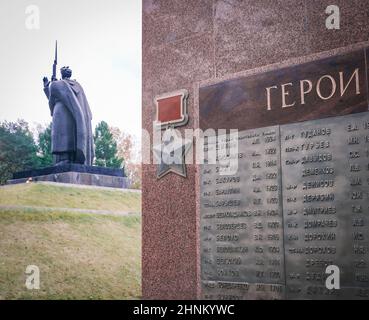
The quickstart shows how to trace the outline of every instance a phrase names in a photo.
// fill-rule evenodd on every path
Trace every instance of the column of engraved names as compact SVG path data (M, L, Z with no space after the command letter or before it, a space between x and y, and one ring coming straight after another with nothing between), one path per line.
M230 176L226 174L229 167L225 165L213 164L214 159L218 162L223 160L229 153L223 149L233 149L236 142L225 137L209 137L204 145L205 159L204 164L201 168L201 199L200 203L201 209L201 265L202 279L209 280L217 280L223 277L231 279L238 276L239 272L235 267L241 264L241 259L239 256L224 260L219 259L219 253L222 249L218 245L229 242L236 243L240 236L236 233L246 229L246 223L230 224L217 223L216 219L217 215L217 211L228 210L239 208L241 203L240 194L240 184L241 178L238 174ZM233 253L241 254L248 249L239 247L236 249L228 249Z
M222 165L203 165L201 175L201 258L202 279L230 282L243 282L256 284L251 290L257 297L258 291L262 295L281 290L279 286L272 286L268 284L282 284L284 280L282 218L280 192L280 175L279 132L278 127L265 128L240 132L238 142L238 170L236 174L231 176L218 174L223 170ZM206 150L212 150L215 145L208 144ZM247 299L247 291L239 293ZM213 298L210 291L206 297Z
M355 121L362 121L362 116L354 115L306 122L281 127L282 168L284 189L283 197L285 233L287 297L295 298L342 298L352 295L352 288L356 286L357 282L353 280L355 255L355 231L363 221L353 216L354 205L363 199L355 199L365 196L360 185L354 186L357 179L355 172L356 160L353 156L361 147L356 143L358 137L353 135L349 127L358 125ZM341 286L346 286L345 290L328 290L324 284L327 276L325 272L327 265L337 265L341 272Z

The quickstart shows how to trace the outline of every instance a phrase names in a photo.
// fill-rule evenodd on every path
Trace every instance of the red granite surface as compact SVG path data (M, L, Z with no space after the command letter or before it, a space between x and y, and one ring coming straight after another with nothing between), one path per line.
M142 236L142 294L144 299L196 299L199 294L199 273L198 218L196 207L196 165L187 165L187 178L171 173L158 180L156 176L156 165L143 165L142 210L143 215ZM213 73L212 64L213 50L211 38L212 22L212 0L199 1L195 0L183 1L143 1L143 112L142 127L152 133L152 123L155 119L155 96L182 89L187 89L189 93L188 105L189 123L179 130L194 128L195 123L194 90L194 83L211 78Z
M196 194L194 186L195 166L187 166L188 179L173 174L167 175L160 180L156 180L156 166L145 166L143 173L144 182L142 191L143 201L143 235L143 253L142 260L144 276L142 282L144 298L167 299L187 299L196 298L197 258L196 242L197 232L197 224L195 210Z
M152 133L152 123L155 117L154 96L181 89L187 89L189 93L189 123L180 130L187 128L198 128L198 89L200 85L237 77L242 73L257 73L274 64L272 68L310 61L314 55L327 50L333 50L323 54L327 56L338 54L334 49L363 41L362 47L367 47L369 38L367 18L364 9L369 7L369 0L354 0L352 6L350 1L340 0L336 3L342 7L343 18L342 31L329 31L324 28L324 8L329 0L280 0L276 1L266 0L143 0L142 117L142 127ZM198 230L199 222L199 175L195 165L187 165L188 178L184 178L171 173L158 180L155 165L143 165L143 196L142 211L143 215L142 238L142 294L144 299L194 299L200 296L200 271Z

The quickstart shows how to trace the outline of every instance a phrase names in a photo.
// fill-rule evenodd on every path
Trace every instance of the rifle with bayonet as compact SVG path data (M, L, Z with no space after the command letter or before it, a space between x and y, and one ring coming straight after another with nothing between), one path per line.
M55 81L57 80L56 75L57 59L57 42L56 40L55 49L55 56L53 65L53 69L52 74L51 81Z
M56 40L55 49L55 56L53 65L52 70L51 82L57 80L56 76L57 60L57 42ZM44 91L47 97L49 98L49 88L50 82L47 77L44 77L43 80L44 87Z

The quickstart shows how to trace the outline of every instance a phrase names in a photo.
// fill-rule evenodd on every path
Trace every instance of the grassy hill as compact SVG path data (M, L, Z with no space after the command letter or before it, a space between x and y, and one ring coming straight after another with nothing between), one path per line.
M130 212L141 212L141 197L140 193L132 191L125 191L120 189L92 187L74 186L65 184L61 185L56 183L31 183L29 184L21 184L5 186L0 189L0 206L30 206L54 208L72 208L98 210L123 211Z
M141 297L141 225L140 209L141 197L140 193L109 189L62 186L55 184L47 184L31 183L0 188L0 299L136 299ZM26 277L25 270L28 265L37 265L40 270L40 290L28 290L25 286Z

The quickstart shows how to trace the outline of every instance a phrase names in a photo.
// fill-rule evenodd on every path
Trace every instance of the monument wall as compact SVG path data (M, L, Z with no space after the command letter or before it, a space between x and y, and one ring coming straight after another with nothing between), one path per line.
M204 185L204 181L218 179L205 177L211 168L187 164L187 178L171 173L157 179L157 164L143 165L143 213L142 282L143 298L153 299L236 298L321 298L326 296L321 283L323 266L332 261L343 265L343 283L349 284L342 296L366 297L367 291L367 271L362 262L366 262L368 240L360 242L359 237L367 238L368 222L356 210L368 204L364 153L354 162L357 152L365 150L368 97L367 91L368 25L366 13L369 1L336 1L341 13L341 30L328 30L325 25L327 1L232 1L226 0L180 1L165 1L143 0L143 128L152 134L156 110L154 100L156 96L181 89L189 91L188 108L189 121L180 131L190 128L232 128L240 130L240 153L244 153L239 174L231 177L241 182L226 181L224 188L236 190L233 195L214 197L214 185ZM230 220L219 218L227 212L242 213L245 217ZM233 225L237 232L218 232L217 227L224 228ZM257 184L257 170L270 179ZM308 165L317 157L326 160L318 165ZM230 210L213 210L226 203ZM319 205L305 205L304 201L316 202L319 197ZM301 94L309 89L309 79L313 85L309 94ZM310 259L300 251L313 252ZM313 129L322 135L310 137ZM260 160L253 160L253 154L260 154ZM262 228L267 231L250 232L251 226L254 231ZM318 154L310 148L322 148ZM304 164L292 163L306 159ZM210 217L218 214L218 220ZM297 146L305 150L296 151Z

